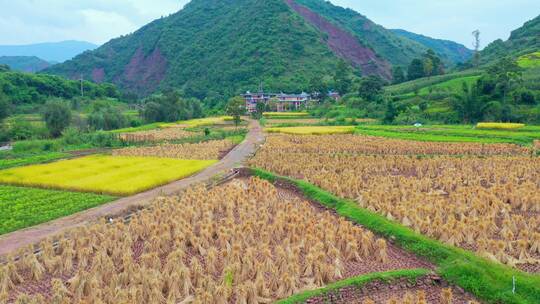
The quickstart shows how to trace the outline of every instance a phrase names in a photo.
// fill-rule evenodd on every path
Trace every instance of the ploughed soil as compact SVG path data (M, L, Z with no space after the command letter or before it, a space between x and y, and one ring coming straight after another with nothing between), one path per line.
M418 295L419 291L425 293L425 298L427 303L449 303L444 301L443 294L443 289L451 288L452 292L452 304L465 304L474 299L474 297L464 291L460 288L450 287L446 282L436 275L428 275L413 281L403 278L388 282L378 280L370 282L360 287L354 286L350 286L319 296L308 299L305 303L314 304L326 304L331 303L342 304L363 303L369 299L378 304L383 304L390 303L394 299L398 301L394 303L405 303L404 299L409 295L413 298L413 303L417 303Z

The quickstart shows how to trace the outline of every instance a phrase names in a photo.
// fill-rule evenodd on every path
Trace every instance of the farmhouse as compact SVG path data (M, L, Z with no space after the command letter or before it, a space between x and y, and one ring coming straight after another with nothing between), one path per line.
M271 93L260 92L256 93L252 93L248 91L242 95L246 102L246 108L249 113L255 112L257 103L262 102L273 111L283 112L286 111L303 109L307 108L309 102L314 100L310 95L304 92L300 94Z

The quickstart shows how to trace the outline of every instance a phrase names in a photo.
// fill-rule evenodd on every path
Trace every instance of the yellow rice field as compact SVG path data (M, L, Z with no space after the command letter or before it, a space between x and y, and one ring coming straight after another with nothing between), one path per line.
M218 117L211 117L195 119L183 121L179 121L174 123L168 123L160 125L161 128L182 127L194 127L207 126L221 124L225 124L232 121L234 117L230 116L220 116Z
M486 122L484 123L478 123L476 127L478 129L501 129L506 130L517 129L525 127L525 124L515 123L492 123Z
M349 134L354 132L354 126L303 126L299 127L284 127L266 128L265 131L271 133L280 133L296 135L319 135L342 134Z
M141 192L191 175L217 162L217 160L188 160L148 157L134 157L96 155L76 159L62 161L46 164L21 167L0 171L0 184L4 184L68 190L125 196Z
M265 112L264 111L263 116L268 117L291 117L293 116L298 117L302 117L309 116L309 113L305 112Z

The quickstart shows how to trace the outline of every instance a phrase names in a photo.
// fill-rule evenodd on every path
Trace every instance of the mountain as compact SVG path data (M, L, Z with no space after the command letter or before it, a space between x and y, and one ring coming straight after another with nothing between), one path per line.
M52 65L44 60L34 56L0 56L0 64L4 64L10 67L10 69L16 71L34 73L42 70Z
M416 42L421 44L427 48L431 49L441 56L441 59L446 62L452 64L463 63L471 59L474 52L463 45L452 41L432 38L423 35L417 34L400 29L393 29L392 32L401 37L412 40Z
M98 47L96 45L88 42L78 41L61 41L63 42L45 43L22 45L0 45L0 56L35 56L52 63L63 62L72 58L88 50L92 50Z
M262 82L266 90L283 91L298 91L307 89L310 79L317 75L333 75L338 62L343 59L364 75L378 75L390 80L392 64L406 65L425 52L427 48L421 44L399 36L353 11L336 6L322 0L193 0L180 11L167 17L156 20L129 35L114 39L94 51L84 53L69 61L49 68L44 72L57 74L72 78L84 76L97 82L112 82L124 89L143 96L167 88L182 88L187 96L221 98L251 90L256 90Z
M500 39L489 44L480 54L482 63L488 63L496 61L497 59L505 56L518 57L527 54L536 52L540 50L540 16L537 17L527 22L521 27L513 31L507 41L504 41Z

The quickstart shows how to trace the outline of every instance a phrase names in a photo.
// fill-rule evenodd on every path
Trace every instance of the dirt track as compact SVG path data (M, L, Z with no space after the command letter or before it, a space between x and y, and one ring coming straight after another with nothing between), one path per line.
M107 204L69 216L0 236L0 255L4 255L26 246L37 243L47 237L56 235L67 229L83 225L87 223L103 217L115 215L123 213L132 208L139 206L143 206L150 203L157 197L164 195L171 195L192 185L204 182L221 173L225 173L230 170L238 166L255 152L258 145L264 141L264 135L258 122L251 120L249 124L249 131L245 141L237 146L221 160L212 166L191 177L183 179L155 189L132 196L123 198Z

